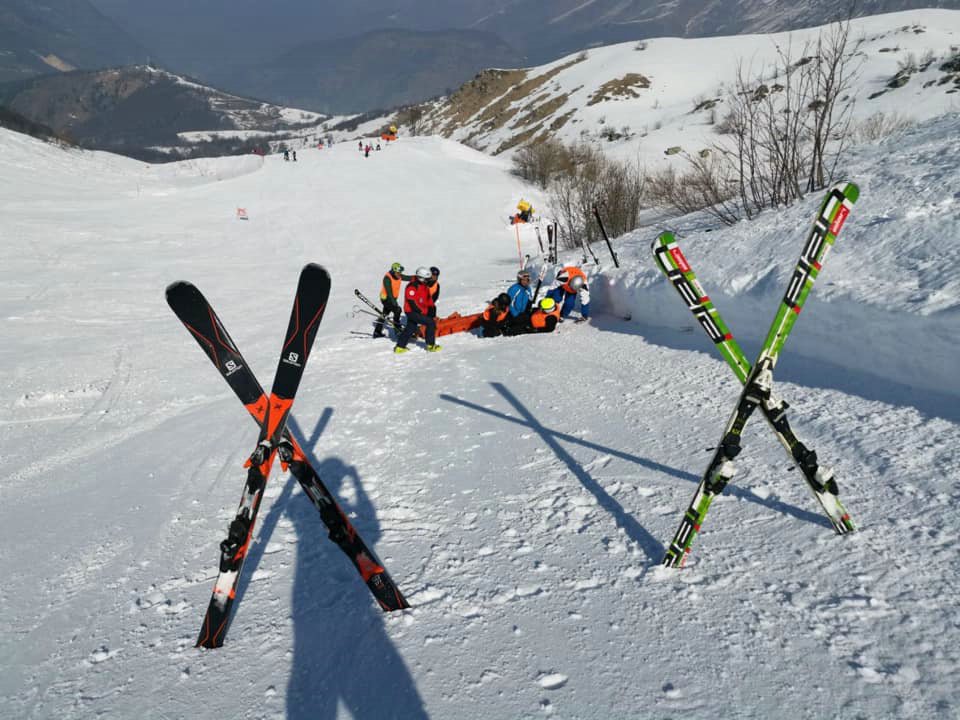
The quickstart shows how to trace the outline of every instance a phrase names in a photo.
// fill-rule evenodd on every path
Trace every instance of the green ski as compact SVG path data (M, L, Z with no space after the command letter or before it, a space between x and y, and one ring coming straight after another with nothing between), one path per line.
M739 453L742 432L754 409L759 406L779 439L803 473L808 484L838 534L844 534L856 529L837 497L837 487L831 471L820 468L814 451L808 449L796 438L786 419L787 403L772 394L772 373L784 344L822 267L822 263L858 197L859 191L854 183L840 183L830 190L823 202L756 362L751 366L706 294L670 233L664 233L654 243L654 254L658 265L671 281L744 386L735 410L727 424L720 442L703 476L693 499L667 551L663 564L675 567L683 565L714 497L721 492L734 474L733 460Z

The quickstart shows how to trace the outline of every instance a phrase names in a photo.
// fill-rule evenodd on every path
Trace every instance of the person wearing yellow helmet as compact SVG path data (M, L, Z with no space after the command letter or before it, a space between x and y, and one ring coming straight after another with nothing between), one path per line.
M403 274L404 266L398 262L393 262L383 277L380 290L380 298L382 305L382 317L376 321L372 337L378 338L384 336L384 325L388 316L393 315L393 325L396 334L399 334L401 315L401 308L399 302L401 291L401 283L410 280L412 276Z
M530 332L539 333L551 332L555 330L560 319L561 308L557 304L553 298L545 297L539 301L537 308L530 316Z

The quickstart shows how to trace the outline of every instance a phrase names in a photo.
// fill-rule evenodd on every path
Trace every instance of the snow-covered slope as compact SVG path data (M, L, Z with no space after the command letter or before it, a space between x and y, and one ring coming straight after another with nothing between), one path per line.
M589 267L597 315L589 324L564 323L554 335L485 340L467 334L444 338L442 353L393 356L390 342L371 340L366 316L353 317L355 286L372 295L389 262L442 267L441 312L477 310L512 279L517 265L516 237L503 221L521 194L540 202L501 162L448 140L405 138L366 159L351 144L301 153L298 163L243 158L155 167L105 154L61 150L6 131L0 134L0 400L7 413L0 423L0 718L25 718L559 718L793 717L950 718L958 711L956 527L960 382L949 373L956 353L958 151L960 124L954 115L920 126L892 142L859 150L848 169L863 191L777 368L797 431L837 473L843 499L862 530L846 538L835 537L762 423L748 429L736 479L715 504L686 570L666 571L657 566L738 392L736 382L650 263L652 227L616 241L624 268ZM324 263L335 287L294 411L297 432L319 469L415 607L405 613L382 615L290 477L271 479L227 645L210 653L192 648L212 584L219 542L237 503L256 428L163 301L163 288L174 279L191 279L206 293L265 385L270 383L298 270L307 260ZM765 330L818 198L782 213L708 234L691 218L676 228L705 285L750 353Z
M453 95L431 105L425 125L431 130L491 152L506 152L551 135L566 142L601 139L605 151L650 166L665 162L683 162L663 155L666 150L677 145L693 153L718 141L716 122L724 116L728 94L734 85L739 65L748 77L761 77L769 84L778 80L770 75L781 51L789 52L794 63L804 55L804 45L831 31L826 27L769 35L746 35L695 39L661 38L597 48L527 70L493 70L484 72ZM859 120L880 112L921 120L939 115L947 108L957 108L960 72L941 70L945 60L957 55L960 42L960 10L918 10L856 19L851 23L850 50L861 40L857 56L847 64L859 68L854 115ZM902 87L890 88L886 85L909 61L917 68Z

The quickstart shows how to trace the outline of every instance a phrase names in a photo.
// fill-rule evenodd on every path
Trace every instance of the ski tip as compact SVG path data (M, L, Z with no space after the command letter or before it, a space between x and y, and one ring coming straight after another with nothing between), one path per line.
M191 282L180 280L182 281L176 281L168 285L165 291L165 296L169 305L173 306L178 300L190 298L203 297L200 292Z
M858 185L852 182L841 182L836 185L835 188L844 195L845 199L850 203L854 203L858 200L860 191Z

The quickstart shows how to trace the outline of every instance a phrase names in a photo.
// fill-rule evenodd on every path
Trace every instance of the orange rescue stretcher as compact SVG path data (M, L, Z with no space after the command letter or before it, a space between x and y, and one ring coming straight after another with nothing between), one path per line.
M482 312L463 316L456 311L444 318L437 318L436 323L436 337L454 333L465 332L475 328L479 328L482 324ZM418 327L418 334L421 338L425 337L425 329L422 325Z

